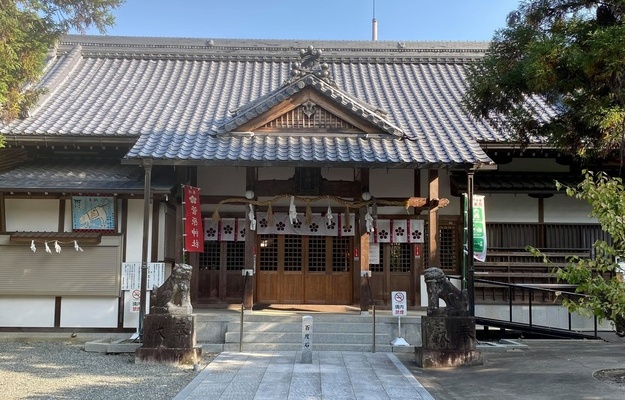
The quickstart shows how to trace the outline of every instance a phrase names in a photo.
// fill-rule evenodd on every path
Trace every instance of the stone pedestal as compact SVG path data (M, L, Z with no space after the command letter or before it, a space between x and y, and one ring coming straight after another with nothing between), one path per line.
M464 365L479 365L483 363L481 353L476 350L477 341L475 331L475 318L466 316L425 316L421 318L422 330L422 347L415 349L415 360L418 366L425 368L431 368L454 367Z
M200 362L202 348L196 344L196 315L192 314L181 315L163 314L149 314L145 316L144 325L143 346L135 351L135 363L154 363L177 364L196 364Z

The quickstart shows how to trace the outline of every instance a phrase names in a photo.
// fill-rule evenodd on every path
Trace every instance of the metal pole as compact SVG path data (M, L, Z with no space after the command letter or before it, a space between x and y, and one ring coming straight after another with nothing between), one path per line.
M474 238L473 233L474 226L473 225L473 202L474 180L474 171L469 171L467 175L467 241L468 245L467 254L467 265L468 269L467 280L467 288L469 299L469 312L470 316L475 316L475 298L474 275L474 253L473 242Z
M150 211L151 189L151 174L153 162L151 159L143 159L144 177L144 201L143 238L142 257L140 287L141 296L140 300L139 321L138 327L140 338L143 338L144 318L146 313L147 295L148 256L149 240Z
M242 350L243 333L244 313L244 303L241 303L240 322L240 328L239 347L239 352L243 351Z
M376 349L376 313L375 304L373 304L372 307L372 313L373 317L372 324L372 353L375 353Z

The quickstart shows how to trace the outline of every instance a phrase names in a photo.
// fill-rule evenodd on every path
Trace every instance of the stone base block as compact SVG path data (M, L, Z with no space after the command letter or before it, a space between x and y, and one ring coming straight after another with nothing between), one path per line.
M144 321L143 347L150 348L192 348L196 346L196 315L192 314L184 315L156 314L147 314Z
M439 350L429 350L421 348L415 348L415 361L418 366L422 368L438 368L453 367L469 365L480 365L484 363L480 352L475 350L467 351Z
M196 346L192 348L145 348L143 347L136 350L135 355L135 363L138 364L142 363L175 364L184 364L188 365L197 364L201 362L202 346Z

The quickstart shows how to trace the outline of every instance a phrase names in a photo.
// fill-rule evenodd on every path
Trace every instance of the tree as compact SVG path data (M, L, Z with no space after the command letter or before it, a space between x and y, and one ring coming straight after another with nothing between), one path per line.
M485 57L467 69L468 89L462 102L470 114L506 130L512 137L525 145L537 138L546 141L560 150L584 158L606 157L620 150L623 165L625 145L625 0L523 0L515 11L509 14L506 27L496 32ZM620 280L618 259L625 261L625 194L621 178L613 178L604 173L585 172L584 179L577 187L562 187L568 195L589 202L592 208L591 216L597 218L605 232L611 236L610 242L599 240L594 245L594 258L589 260L575 258L569 259L566 268L555 268L558 279L576 285L579 297L562 299L568 310L613 321L617 334L625 336L625 284ZM529 249L536 255L541 255L537 249Z
M115 22L109 11L121 4L124 0L0 0L0 119L5 122L19 117L35 102L40 92L32 86L44 71L47 51L55 45L60 36L72 29L82 33L91 27L95 27L104 34L106 28Z
M624 147L625 129L625 0L524 0L508 17L507 26L496 32L485 57L469 67L467 72L468 88L463 102L469 113L475 117L484 119L509 132L511 136L526 144L536 137L540 137L557 147L578 156L589 157L604 156Z
M625 262L625 191L622 179L610 177L606 173L585 171L584 180L575 187L568 187L557 183L558 189L565 189L568 196L587 201L592 207L591 217L597 218L603 230L610 235L611 243L604 240L597 240L593 246L595 255L593 259L582 259L572 256L564 268L554 268L558 280L577 285L575 292L583 296L572 298L562 297L563 304L570 311L576 311L583 315L590 316L594 315L602 319L607 319L613 322L616 333L620 336L625 336L625 284L619 260ZM542 255L537 249L528 248L536 256ZM545 257L544 262L551 263Z

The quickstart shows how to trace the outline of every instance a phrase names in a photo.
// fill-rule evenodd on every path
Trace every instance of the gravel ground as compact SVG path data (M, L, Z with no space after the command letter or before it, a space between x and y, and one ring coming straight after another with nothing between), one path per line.
M156 364L134 364L134 354L109 354L88 352L84 352L84 344L68 341L0 341L0 398L5 400L14 399L87 399L91 400L104 399L108 400L129 399L171 400L217 355L213 353L204 354L200 368L194 371L192 366L172 366Z

